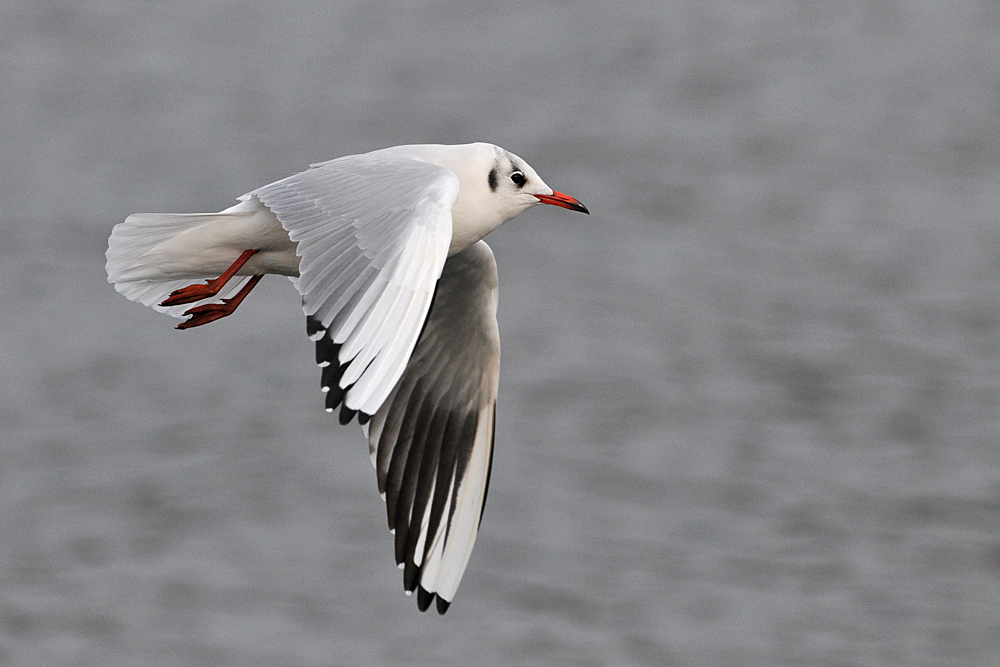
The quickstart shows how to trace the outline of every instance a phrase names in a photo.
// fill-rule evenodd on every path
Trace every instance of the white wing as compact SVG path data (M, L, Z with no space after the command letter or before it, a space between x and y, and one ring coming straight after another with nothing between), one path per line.
M498 386L500 349L496 313L498 289L496 263L488 245L483 240L446 260L427 322L402 379L368 425L369 444L380 491L385 497L390 530L395 532L396 561L404 568L404 587L409 593L417 588L419 609L426 610L437 595L437 610L443 614L455 593L474 545L486 497L493 450L495 406Z
M435 285L447 257L452 234L451 212L459 196L459 179L452 171L410 158L371 154L350 156L317 165L308 170L249 193L242 198L256 197L273 212L294 243L301 258L296 285L301 294L310 338L317 341L317 362L324 366L323 381L328 411L343 403L340 422L345 423L360 411L362 422L377 411L403 373L429 309Z

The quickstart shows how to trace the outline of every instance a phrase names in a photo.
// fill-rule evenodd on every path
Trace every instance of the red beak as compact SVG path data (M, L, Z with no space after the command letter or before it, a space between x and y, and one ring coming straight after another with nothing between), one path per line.
M541 203L554 205L576 211L579 211L589 215L588 209L580 202L574 198L565 194L553 191L552 195L548 195L538 194L534 195Z

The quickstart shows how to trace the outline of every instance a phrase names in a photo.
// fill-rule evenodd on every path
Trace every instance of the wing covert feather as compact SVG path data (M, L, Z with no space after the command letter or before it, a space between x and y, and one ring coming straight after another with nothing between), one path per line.
M458 198L459 178L448 169L406 157L387 155L355 155L315 165L308 170L248 193L244 198L256 198L273 212L298 248L300 275L296 284L302 296L310 337L318 341L318 362L342 367L338 373L324 373L324 389L328 391L327 408L332 411L342 402L341 419L361 412L363 420L377 411L403 374L430 306L437 279L446 260L452 233L451 211ZM334 377L338 384L336 390L326 383Z

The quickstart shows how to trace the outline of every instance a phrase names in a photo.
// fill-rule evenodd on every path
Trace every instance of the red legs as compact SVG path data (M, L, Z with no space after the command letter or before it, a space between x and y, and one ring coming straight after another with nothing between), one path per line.
M173 291L160 305L165 307L190 303L217 295L223 288L258 250L250 249L244 251L230 267L217 278L208 280L206 284L196 284ZM254 275L239 291L235 296L222 300L221 303L200 305L186 311L183 315L190 315L191 319L183 322L175 328L186 329L207 324L233 313L240 304L261 279L263 275Z
M177 325L177 329L186 329L204 325L232 314L245 298L261 279L264 275L254 275L239 291L235 296L225 299L220 303L201 305L188 310L184 314L192 318Z
M189 286L173 291L168 298L158 305L165 307L190 303L214 296L223 288L226 284L258 250L250 249L244 251L236 261L223 273L217 278L208 280L206 284L202 285L198 284Z

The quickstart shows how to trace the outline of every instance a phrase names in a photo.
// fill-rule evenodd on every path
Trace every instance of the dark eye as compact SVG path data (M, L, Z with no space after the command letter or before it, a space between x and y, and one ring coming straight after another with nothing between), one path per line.
M523 187L526 181L524 174L518 171L514 171L510 177L513 183L519 188Z

